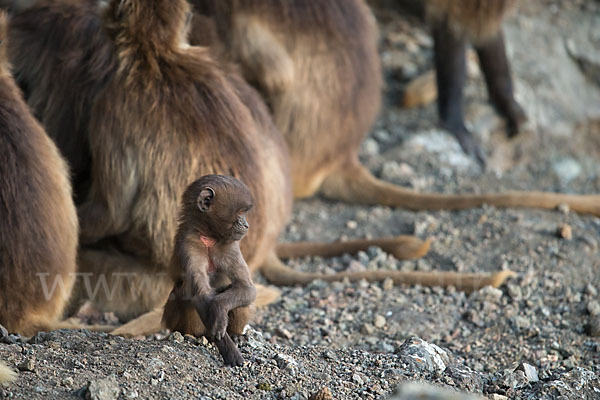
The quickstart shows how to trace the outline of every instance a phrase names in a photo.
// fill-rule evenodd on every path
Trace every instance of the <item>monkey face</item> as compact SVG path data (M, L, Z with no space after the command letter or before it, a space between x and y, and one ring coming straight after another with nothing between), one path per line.
M242 239L249 229L249 225L246 218L246 211L241 211L237 216L236 221L233 223L231 233L232 240L238 241Z
M248 231L249 225L245 214L251 209L253 204L250 192L246 185L233 177L218 175L208 175L201 178L192 184L184 196L185 199L194 194L194 212L199 232L218 241L240 241Z

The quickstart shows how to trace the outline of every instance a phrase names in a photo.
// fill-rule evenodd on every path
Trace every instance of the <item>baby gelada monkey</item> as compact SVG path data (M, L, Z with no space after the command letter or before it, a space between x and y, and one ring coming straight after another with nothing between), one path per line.
M201 327L195 327L191 330L198 335L202 333L215 343L226 365L235 366L243 364L243 359L239 350L228 334L228 326L231 318L235 318L235 309L250 306L256 296L256 290L251 278L250 272L240 250L239 242L247 232L249 227L245 214L252 208L252 197L247 185L232 177L220 175L206 175L192 183L183 194L182 208L170 270L175 286L171 293L165 312L177 304L184 306L180 311L185 313L185 305L193 305L201 321L193 322L194 316L179 316L180 323L173 325L166 313L163 319L169 329L177 329L179 324L190 325L204 325L204 333Z

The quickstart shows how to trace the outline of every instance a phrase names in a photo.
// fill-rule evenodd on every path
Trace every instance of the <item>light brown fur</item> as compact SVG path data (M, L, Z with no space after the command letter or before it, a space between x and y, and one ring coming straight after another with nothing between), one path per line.
M450 27L454 30L457 35L465 37L474 43L480 43L491 37L495 36L500 29L503 19L509 12L513 10L518 0L426 0L426 15L430 22L435 23L442 20L447 20Z
M116 311L121 318L128 319L163 305L172 283L165 275L173 249L178 199L187 185L200 176L211 173L222 173L238 177L248 183L257 205L250 215L251 231L241 243L242 251L251 269L256 269L272 248L290 210L290 191L285 147L256 94L238 78L217 65L208 49L185 46L183 35L187 4L183 1L151 0L111 1L104 18L109 37L115 43L118 60L117 72L104 92L99 96L92 113L89 131L92 154L92 184L87 200L78 208L82 226L80 261L82 271L92 273L95 281L104 273L110 287L118 287L113 296L97 295L93 300L98 308ZM134 283L114 278L113 272L132 272ZM131 287L144 281L154 289L131 293ZM78 294L86 295L80 286Z
M72 199L67 167L54 144L30 113L22 98L20 91L14 83L6 57L6 14L0 14L0 120L2 133L0 137L0 148L3 155L0 161L0 202L2 213L0 219L0 323L10 331L28 335L34 334L38 331L52 329L57 325L71 290L76 266L77 231L78 227L75 209Z
M533 192L512 192L496 194L470 195L423 194L378 180L358 162L357 153L361 141L370 128L379 110L381 82L381 70L376 44L377 32L373 17L363 1L328 0L317 4L308 0L257 0L241 2L234 0L191 0L198 10L208 13L215 18L217 29L230 59L239 63L246 79L257 86L270 106L275 121L289 145L291 156L294 193L296 197L309 197L319 192L329 198L364 204L381 204L418 210L441 209L462 209L488 204L500 207L520 207L553 208L562 203L567 203L577 212L600 215L600 195L573 195ZM502 2L507 6L491 8L505 10L510 2ZM292 73L293 79L286 78Z
M0 385L4 385L12 382L16 380L17 376L16 372L12 369L7 366L2 362L0 362Z

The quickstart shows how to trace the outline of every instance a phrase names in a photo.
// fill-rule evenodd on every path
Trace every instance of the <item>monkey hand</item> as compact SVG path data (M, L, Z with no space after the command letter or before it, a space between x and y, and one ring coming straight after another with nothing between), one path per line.
M208 312L208 323L207 327L210 338L215 341L219 341L223 339L226 334L227 327L228 323L228 315L223 308L217 303L213 302L209 307Z

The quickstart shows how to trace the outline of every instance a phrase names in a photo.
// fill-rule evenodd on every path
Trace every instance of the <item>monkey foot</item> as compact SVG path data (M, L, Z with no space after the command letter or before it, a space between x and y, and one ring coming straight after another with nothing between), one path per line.
M215 346L216 345L221 355L226 366L234 367L242 365L244 361L243 357L239 350L235 344L232 340L229 335L226 334L222 340L215 341Z
M442 123L442 127L451 132L455 136L464 152L468 155L476 159L479 164L484 168L486 164L486 159L484 150L474 137L470 131L465 127L463 123L454 124L452 123Z
M519 134L521 126L528 120L527 116L525 112L522 108L517 102L513 100L504 115L506 122L506 132L508 137L511 138Z

